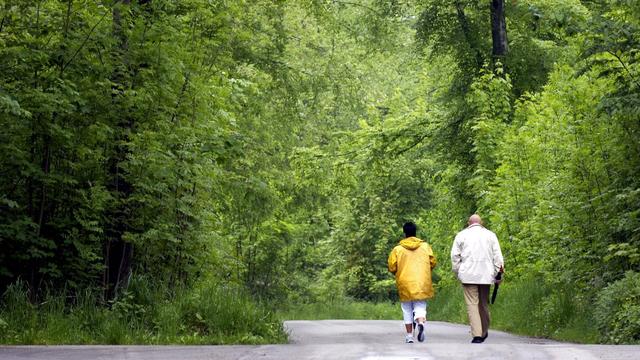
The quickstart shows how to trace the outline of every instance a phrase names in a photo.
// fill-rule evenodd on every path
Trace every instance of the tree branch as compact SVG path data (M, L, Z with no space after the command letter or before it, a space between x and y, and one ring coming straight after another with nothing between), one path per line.
M350 5L360 7L372 12L379 16L384 16L386 15L382 12L369 6L360 3L356 3L348 1L344 1L334 0L333 3L345 5Z
M455 1L455 5L457 17L461 27L464 37L472 51L474 51L476 56L476 61L478 69L482 68L483 62L482 55L480 51L474 46L470 26L468 20L464 11L464 7L459 1Z
M412 143L412 144L404 148L398 150L395 154L396 155L400 155L412 149L424 141L430 134L426 133L421 135Z
M89 32L89 33L85 38L82 43L76 50L70 59L65 63L64 64L61 69L61 75L62 75L67 67L68 67L78 54L84 47L99 24L105 19L107 15L111 13L111 11L106 11L97 23L93 26Z
M639 87L640 87L640 82L636 79L628 68L626 64L621 58L620 56L610 50L607 50L608 53L615 57L622 66L627 73L635 84Z

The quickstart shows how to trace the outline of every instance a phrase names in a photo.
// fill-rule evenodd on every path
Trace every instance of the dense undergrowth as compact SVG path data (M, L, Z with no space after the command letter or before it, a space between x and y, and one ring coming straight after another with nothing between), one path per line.
M171 296L147 285L145 281L139 279L133 282L131 288L108 306L96 306L98 299L89 292L72 297L61 294L48 294L34 304L27 289L19 282L11 286L3 295L3 305L0 309L0 342L6 344L256 344L287 342L287 336L282 326L282 321L291 320L358 319L362 320L393 319L401 321L400 305L395 301L365 302L346 298L323 302L299 302L277 305L257 302L240 290L209 282L196 288L177 292ZM536 278L521 280L505 281L500 288L495 304L491 305L492 321L491 328L522 335L581 343L640 343L639 339L632 337L636 330L639 311L636 305L640 290L638 274L630 273L622 281L613 285L597 298L584 298L571 286L545 283ZM428 304L428 320L467 323L466 311L460 285L454 282L438 283L436 295Z
M253 300L240 290L209 283L190 290L178 291L171 297L147 286L139 280L126 292L107 306L97 306L97 298L91 293L80 294L71 298L59 293L46 295L41 301L32 302L26 289L20 282L13 285L5 292L0 313L0 342L6 344L232 344L257 344L286 342L287 338L281 324L267 307Z

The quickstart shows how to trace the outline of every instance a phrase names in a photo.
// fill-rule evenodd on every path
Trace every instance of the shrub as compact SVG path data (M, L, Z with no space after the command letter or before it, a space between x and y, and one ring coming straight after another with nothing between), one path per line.
M605 287L598 295L595 310L595 318L603 341L617 344L624 343L640 343L640 273L628 271L623 278Z

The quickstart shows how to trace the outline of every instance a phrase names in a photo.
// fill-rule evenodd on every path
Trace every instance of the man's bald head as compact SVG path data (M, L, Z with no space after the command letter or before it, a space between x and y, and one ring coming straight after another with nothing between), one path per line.
M480 216L478 214L474 214L472 215L471 215L468 221L468 225L481 224L482 224L482 220Z

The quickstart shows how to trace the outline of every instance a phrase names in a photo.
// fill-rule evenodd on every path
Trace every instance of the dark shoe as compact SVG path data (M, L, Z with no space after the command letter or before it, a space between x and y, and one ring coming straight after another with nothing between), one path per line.
M470 342L473 343L482 343L484 341L483 337L473 337L472 341Z
M482 337L483 342L487 339L488 335L488 332L483 336Z
M424 329L424 324L419 323L417 326L418 330L418 333L417 338L419 342L423 342L425 338Z

